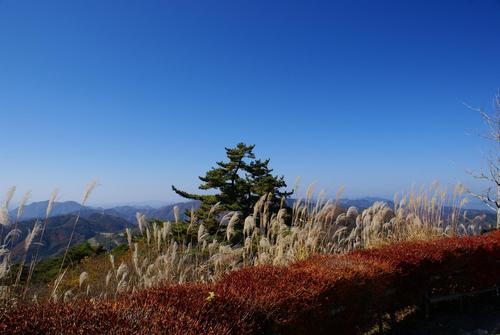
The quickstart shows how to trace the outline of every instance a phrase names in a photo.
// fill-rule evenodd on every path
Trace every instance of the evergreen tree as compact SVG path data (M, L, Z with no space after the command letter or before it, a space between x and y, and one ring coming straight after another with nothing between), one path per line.
M270 208L275 210L280 207L280 202L290 196L294 192L280 191L287 186L283 176L275 176L271 174L273 170L269 168L269 159L264 160L256 159L253 150L255 146L240 143L234 148L225 148L228 161L216 162L217 166L206 172L205 176L199 178L202 182L198 189L205 190L216 190L214 194L203 195L187 193L172 186L173 191L184 198L202 201L201 205L194 213L197 219L202 222L212 235L217 231L218 223L217 216L226 212L235 211L240 214L240 225L244 218L253 213L253 207L260 197L266 194L272 194L268 199ZM219 203L215 211L210 212L213 206Z

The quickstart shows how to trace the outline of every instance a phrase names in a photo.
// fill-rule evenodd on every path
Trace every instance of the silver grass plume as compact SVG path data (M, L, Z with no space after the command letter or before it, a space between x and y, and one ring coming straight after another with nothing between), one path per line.
M306 200L309 201L311 200L313 195L314 191L315 184L313 183L311 184L310 184L306 190Z
M295 194L297 194L300 188L301 178L300 176L297 176L295 179L294 187L293 190Z
M145 216L143 215L139 212L136 213L136 218L141 234L142 235L143 235L143 231L145 223Z
M176 223L180 222L179 221L179 208L176 204L173 209L175 220Z
M170 221L166 221L168 222L164 223L164 226L162 230L162 237L164 241L165 243L167 239L167 238L170 234L171 233L171 229L172 225Z
M0 209L0 224L5 225L5 226L9 225L9 215L8 211L9 205L15 192L16 188L15 186L11 186L6 193L5 199L3 204L1 208Z
M336 193L336 201L340 200L341 197L345 190L345 187L343 186L341 186Z
M194 224L196 223L197 219L196 215L195 214L194 208L191 208L190 215L190 222L187 230L188 234L191 230Z
M113 254L108 255L110 256L110 262L113 270L115 270L115 259Z
M10 250L8 249L3 245L4 246L0 246L0 257L2 257L10 253Z
M81 273L79 277L79 286L81 289L82 284L86 281L88 277L88 273L84 271L84 272Z
M116 289L116 292L119 293L126 291L127 287L126 277L128 273L126 272L125 272L122 278L119 282Z
M83 195L81 204L85 206L92 192L97 185L97 180L92 180L87 186Z
M69 302L72 296L72 290L71 289L67 290L64 294L63 299L64 304L65 303Z
M170 266L173 267L175 263L176 257L177 259L177 254L178 246L177 242L174 241L173 245L172 246L170 258Z
M250 237L246 237L246 238L244 242L244 248L246 253L249 253L251 251L252 247L252 238Z
M52 192L50 197L46 211L46 218L48 218L49 217L53 207L53 205L57 197L59 190L58 188L55 188Z
M57 290L64 277L66 273L67 269L63 269L65 270L60 274L57 277L54 283L54 286L51 295L51 297L55 303L58 299Z
M198 243L201 243L204 239L206 237L205 232L205 228L203 224L200 224L199 227L197 237Z
M146 225L146 230L147 244L149 245L151 241L151 234L149 229Z
M5 206L8 208L14 194L16 190L16 186L13 186L8 189L8 190L5 197Z
M37 220L34 225L32 230L28 230L28 233L26 238L24 242L25 242L25 251L27 251L28 250L37 234L40 232L41 228L41 225Z
M29 198L31 193L31 191L27 191L23 196L19 204L17 214L17 220L19 220L22 216L24 209L25 205Z
M132 236L131 232L129 228L126 228L126 235L129 248L131 247L132 243Z
M108 287L113 274L112 270L109 270L106 276L105 281L105 287Z
M3 259L1 263L0 264L0 279L4 278L7 274L9 271L9 264L8 257L3 257Z
M0 209L0 224L6 226L10 225L9 224L9 217L8 210L6 206L2 205L2 206Z
M153 228L153 238L156 240L158 236L158 228L156 222L153 222L152 226Z
M284 218L286 215L286 211L287 213L286 209L283 208L279 210L277 216L277 221L280 223L284 223Z
M117 278L121 278L124 277L128 272L128 268L127 266L123 261L118 268L116 275Z
M234 213L235 212L229 212L223 216L220 220L219 225L227 225L229 221Z
M208 218L210 218L211 215L216 212L216 211L219 207L221 203L222 202L218 202L212 206L211 207L211 208L208 214Z
M208 245L209 254L212 256L218 247L218 243L217 243L216 239L212 239L214 240Z
M226 236L228 241L230 241L231 237L233 236L235 232L234 230L234 226L238 220L239 218L239 213L237 212L235 212L232 216L228 224L226 231Z
M8 234L5 236L4 241L5 246L9 241L9 239L13 239L18 237L21 233L21 230L17 229L11 229Z
M141 276L142 274L142 272L139 264L138 247L138 243L134 243L134 250L132 258L135 270L136 270L137 275Z
M244 230L243 228L244 234L245 236L249 236L255 227L255 221L253 216L251 215L250 215L245 219L244 224Z

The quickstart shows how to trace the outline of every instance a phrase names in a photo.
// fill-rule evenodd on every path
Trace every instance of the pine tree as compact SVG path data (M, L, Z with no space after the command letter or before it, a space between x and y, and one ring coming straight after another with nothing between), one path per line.
M273 170L269 168L269 159L264 160L256 159L253 150L255 146L240 143L234 148L225 148L228 161L216 162L217 166L206 172L205 176L199 178L202 182L198 189L205 190L214 190L215 193L206 195L192 194L178 189L172 185L173 191L184 198L202 201L200 207L194 213L198 221L202 222L211 234L216 233L220 215L231 211L238 212L241 218L240 223L253 212L253 207L260 197L266 194L272 194L268 199L270 209L278 209L282 200L287 198L294 192L280 191L287 186L283 176L275 176L271 174ZM215 211L211 210L218 203Z

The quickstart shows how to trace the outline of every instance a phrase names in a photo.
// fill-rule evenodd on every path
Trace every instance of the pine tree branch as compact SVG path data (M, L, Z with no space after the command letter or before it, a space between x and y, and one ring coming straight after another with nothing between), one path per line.
M204 201L206 201L214 197L215 196L205 195L199 195L186 192L178 189L173 185L172 184L172 189L175 193L184 198L195 200Z

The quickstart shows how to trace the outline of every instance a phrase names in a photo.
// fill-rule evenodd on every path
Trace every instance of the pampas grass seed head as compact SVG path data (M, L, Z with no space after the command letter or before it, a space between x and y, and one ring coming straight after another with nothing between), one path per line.
M87 186L82 198L82 205L85 205L87 202L92 192L97 185L97 180L92 180Z
M30 196L31 192L32 191L27 191L23 196L23 197L20 202L18 207L17 216L17 220L19 220L22 216L24 209L26 203Z
M46 218L48 218L49 217L53 207L53 205L57 197L59 190L58 188L55 188L52 192L50 197L49 200L46 211Z

